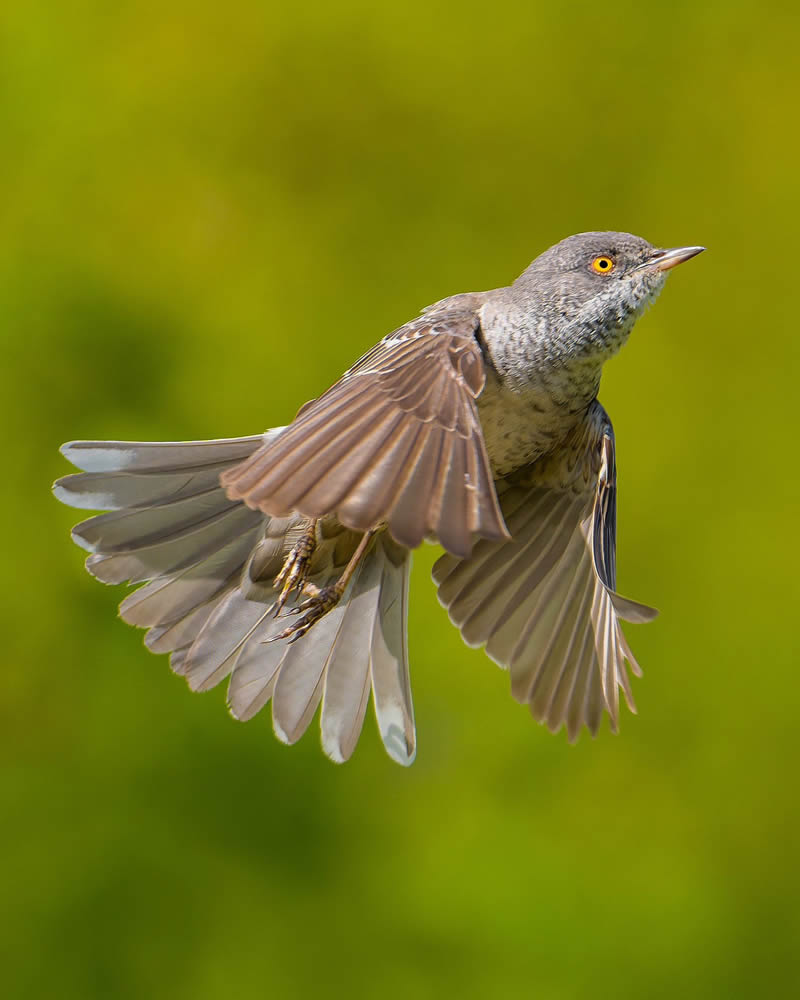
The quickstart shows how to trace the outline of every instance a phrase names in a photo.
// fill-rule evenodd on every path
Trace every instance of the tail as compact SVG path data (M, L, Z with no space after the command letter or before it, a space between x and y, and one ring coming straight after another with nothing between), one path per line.
M286 743L294 743L303 735L321 702L322 748L331 759L342 762L351 756L360 734L371 691L382 742L391 757L405 766L414 762L415 733L407 657L407 609L410 554L384 534L378 536L357 570L340 604L295 643L269 642L286 624L274 616L272 582L302 525L301 517L273 518L228 498L220 483L220 474L244 460L283 428L252 437L181 443L71 442L60 450L82 472L59 479L52 488L56 498L73 507L108 511L76 525L71 537L89 552L87 570L105 583L146 583L120 603L120 615L128 623L148 629L144 644L155 653L170 652L170 665L195 690L208 690L229 675L228 703L233 716L243 721L251 718L271 699L275 734ZM339 576L334 557L313 581L322 587Z

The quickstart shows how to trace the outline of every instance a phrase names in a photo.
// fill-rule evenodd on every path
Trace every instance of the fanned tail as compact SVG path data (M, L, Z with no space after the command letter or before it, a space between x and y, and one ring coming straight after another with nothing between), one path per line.
M401 765L411 765L415 756L415 731L407 655L407 600L410 554L384 536L379 536L356 570L342 601L297 642L290 644L269 641L284 628L285 620L274 618L269 608L256 620L227 666L232 670L228 693L229 710L242 721L251 718L272 698L273 727L278 738L289 745L297 741L306 730L321 702L322 747L327 755L337 763L349 759L360 735L371 690L380 734L388 754ZM208 649L218 647L218 631L225 629L225 614L218 623L209 623ZM318 587L333 581L336 574L327 573L313 578Z
M333 761L348 760L358 741L371 691L381 736L391 758L407 766L415 757L415 732L409 682L406 637L409 552L382 535L377 538L359 566L340 604L295 644L268 641L284 628L285 620L275 618L273 581L304 522L299 514L275 519L228 498L219 477L282 432L282 427L260 436L202 442L70 442L61 451L82 472L61 478L52 487L58 500L77 508L107 510L73 528L74 541L89 552L87 570L106 583L145 583L123 600L119 610L124 621L148 629L144 642L152 652L170 652L170 665L195 690L208 690L230 675L228 702L234 718L249 720L272 698L274 731L284 742L293 743L304 733L321 702L322 747ZM333 582L340 572L334 544L331 556L312 579L319 587Z

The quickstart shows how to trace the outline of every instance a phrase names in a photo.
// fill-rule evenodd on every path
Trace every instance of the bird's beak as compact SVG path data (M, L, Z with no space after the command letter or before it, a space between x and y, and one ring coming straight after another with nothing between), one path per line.
M663 251L659 251L655 254L647 261L640 265L641 268L652 267L660 271L667 271L684 262L694 257L704 251L706 247L698 246L688 246L670 249Z

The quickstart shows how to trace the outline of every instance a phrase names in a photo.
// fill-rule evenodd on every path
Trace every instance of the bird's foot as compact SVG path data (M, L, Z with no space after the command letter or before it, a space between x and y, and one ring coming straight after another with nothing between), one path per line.
M362 535L357 547L339 579L333 584L320 588L306 580L299 589L309 598L296 607L289 610L286 615L302 615L299 619L278 634L264 641L269 642L287 639L289 643L293 643L307 633L311 627L338 604L377 530L371 529ZM278 579L280 580L286 570L287 580L293 569L284 567ZM310 534L316 522L312 522L304 537ZM292 558L291 552L287 562Z
M313 625L323 617L339 603L345 588L341 580L334 584L320 589L312 584L305 584L303 592L311 595L308 600L294 608L289 610L288 614L303 616L268 641L276 641L288 638L288 643L293 643L306 634Z
M311 559L316 548L316 521L311 521L286 558L280 572L276 578L273 585L280 593L275 604L275 617L279 615L293 591L302 592L307 585L307 580L310 568Z

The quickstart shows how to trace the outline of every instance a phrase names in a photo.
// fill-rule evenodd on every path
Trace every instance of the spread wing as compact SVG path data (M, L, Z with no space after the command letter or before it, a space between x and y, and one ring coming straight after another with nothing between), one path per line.
M321 397L304 406L284 433L221 477L229 497L277 517L293 511L314 519L334 512L343 525L362 532L384 521L396 541L413 549L427 537L436 537L448 551L464 557L470 553L474 535L497 540L508 538L498 504L475 402L485 383L484 363L476 336L478 321L473 311L423 316L384 339Z
M631 710L635 711L625 660L637 676L642 673L621 630L620 621L647 622L658 612L615 593L616 475L613 428L603 408L596 401L564 447L499 484L500 504L513 540L506 543L484 540L477 543L470 558L462 560L446 554L432 570L441 602L469 645L484 645L493 660L510 669L512 694L518 701L529 704L532 715L555 731L565 724L571 741L585 724L595 735L605 709L616 732L621 687Z

